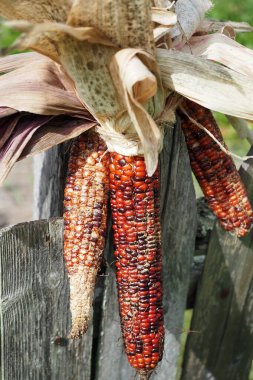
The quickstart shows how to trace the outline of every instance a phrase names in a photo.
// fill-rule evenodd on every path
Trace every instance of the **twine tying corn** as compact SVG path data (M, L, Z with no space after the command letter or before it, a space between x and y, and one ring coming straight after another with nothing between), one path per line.
M72 145L68 166L68 171L64 195L64 256L70 280L70 304L72 315L72 325L71 338L77 338L86 332L91 315L94 287L104 248L107 225L107 209L109 186L109 155L106 151L106 146L97 133L90 131L78 137Z
M111 153L110 166L110 194L113 222L116 264L116 270L119 304L120 309L121 325L125 348L129 363L138 371L142 379L147 379L154 368L162 358L164 335L162 297L162 283L161 279L162 263L160 235L160 211L159 188L159 175L157 170L151 178L147 176L144 158L138 156L132 157Z
M225 230L233 232L240 237L246 235L252 225L253 219L253 213L246 192L232 158L220 148L218 144L203 130L193 123L185 113L181 113L182 124L181 125L186 138L186 142L189 153L192 169L201 187L209 206L217 217ZM194 119L197 123L202 125L227 149L218 126L210 110L188 100L184 100L182 107L190 117Z

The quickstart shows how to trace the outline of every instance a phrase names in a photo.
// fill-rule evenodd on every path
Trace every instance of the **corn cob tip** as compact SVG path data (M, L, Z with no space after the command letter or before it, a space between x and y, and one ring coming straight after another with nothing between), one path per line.
M71 339L77 339L86 333L91 319L92 311L92 304L94 288L94 284L96 279L96 270L92 271L90 270L87 274L87 269L83 268L77 268L79 269L75 272L70 273L69 277L70 283L70 308L72 316L72 326L70 336Z
M139 378L139 380L146 380L150 379L151 376L153 371L151 370L139 370L141 371L137 371L137 374Z
M83 318L83 320L81 324L81 326L75 325L73 323L71 332L69 336L70 339L75 340L79 339L87 332L89 323L89 319L87 318Z

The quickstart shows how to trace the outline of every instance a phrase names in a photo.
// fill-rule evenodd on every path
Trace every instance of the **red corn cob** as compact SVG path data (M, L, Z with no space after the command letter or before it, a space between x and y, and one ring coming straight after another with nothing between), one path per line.
M72 316L72 326L71 337L76 338L85 333L87 329L91 313L93 294L97 274L100 264L105 242L109 185L109 154L107 153L105 144L94 131L90 131L78 137L72 145L68 166L68 171L64 196L64 256L70 280L70 305Z
M190 158L192 168L206 198L209 206L216 215L225 230L234 232L239 237L246 235L252 225L253 219L253 214L251 206L248 199L246 191L231 156L222 151L218 145L206 132L190 121L186 114L181 113L182 123L182 128L185 136ZM207 109L189 100L184 100L182 107L190 117L203 126L214 135L217 140L226 148L226 147L219 128L210 110Z
M128 157L111 152L110 167L110 192L113 222L116 264L116 271L121 325L125 349L129 362L137 371L142 379L147 379L157 364L162 359L164 335L162 298L162 283L161 279L162 263L160 233L159 175L157 170L151 178L147 176L145 163L143 157Z

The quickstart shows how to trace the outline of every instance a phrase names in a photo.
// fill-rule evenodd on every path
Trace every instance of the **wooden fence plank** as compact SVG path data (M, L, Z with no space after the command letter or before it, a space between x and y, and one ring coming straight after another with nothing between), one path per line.
M90 380L92 327L85 337L75 343L67 338L70 321L69 300L69 287L64 267L62 251L62 239L63 225L62 220L56 220L46 221L42 220L6 228L0 231L0 257L1 279L1 352L2 380L28 380L63 379L74 380L81 379Z
M63 191L67 168L66 162L68 155L70 143L67 142L56 146L47 151L35 156L34 159L34 195L33 193L34 206L33 211L34 219L46 219L52 217L62 216L63 210Z
M246 237L240 239L224 231L217 224L211 238L202 279L199 285L198 293L191 326L191 330L196 331L190 334L188 338L181 380L195 379L200 380L244 380L248 379L253 355L253 231ZM242 166L245 168L241 170L242 177L252 202L253 202L253 164L252 160ZM253 147L249 154L253 154Z
M160 157L161 167L161 189L162 235L164 255L164 301L166 333L164 359L151 379L170 380L176 379L177 363L180 345L180 339L183 327L183 320L189 281L190 269L194 248L196 229L196 218L195 195L191 178L191 173L183 135L178 124L174 129L168 129L165 138L165 146ZM105 284L105 290L103 308L103 318L101 324L101 336L98 359L98 371L96 379L101 380L113 379L118 380L134 379L134 373L127 361L122 345L118 313L117 296L114 272L112 263L114 259L109 248L108 259L108 269Z
M164 300L166 333L165 352L160 371L157 371L157 380L174 380L176 377L178 357L179 353L183 328L184 314L189 283L192 259L195 247L196 223L196 211L195 194L192 182L191 171L187 150L185 144L184 136L178 124L168 137L161 155L162 179L161 185L162 223L162 235L164 254ZM172 141L171 149L167 149L169 141Z
M109 238L106 251L107 266L105 282L105 287L103 300L102 315L100 330L100 339L98 349L97 363L96 380L101 380L110 379L115 380L130 379L134 379L135 375L135 371L130 366L127 361L123 348L121 333L120 328L120 323L115 275L113 249L111 242L112 242L112 233Z

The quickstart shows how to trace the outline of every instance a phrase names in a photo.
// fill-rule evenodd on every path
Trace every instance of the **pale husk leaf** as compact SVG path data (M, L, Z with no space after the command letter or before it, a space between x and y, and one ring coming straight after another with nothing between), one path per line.
M165 26L169 26L171 27L176 25L177 21L177 16L174 12L166 10L167 9L152 8L152 12L151 17L152 17L152 21L158 24Z
M228 25L232 27L234 29L236 33L244 33L253 32L253 27L249 24L246 22L242 22L226 21L220 20L204 19L199 26L197 31L199 32L208 33L217 32L221 30Z
M76 137L96 125L96 121L79 119L64 115L55 117L47 116L43 116L31 114L17 113L18 114L0 119L0 184L3 182L12 167L16 161L42 152L54 146L72 138Z
M154 41L157 43L160 39L166 36L168 36L170 39L170 32L172 28L170 27L159 26L155 28L154 27L153 33L154 37Z
M58 118L48 122L46 125L36 131L31 138L29 142L21 153L19 159L23 159L27 157L32 156L47 150L56 145L64 142L71 139L75 138L89 129L96 126L97 123L94 121L74 119L63 117L62 118Z
M0 107L0 119L3 118L4 118L10 115L17 113L18 112L14 109L6 107Z
M27 71L29 66L30 69L31 67L34 63L45 61L48 61L48 58L40 54L33 52L25 52L27 53L23 53L8 55L0 58L0 72L1 74L18 69L22 68L23 66L27 66Z
M212 110L248 120L253 120L253 79L241 74L237 73L230 69L204 59L194 57L188 54L176 51L168 51L161 49L157 49L157 60L159 65L164 86L169 88L186 97Z
M199 26L203 20L206 12L212 7L212 2L209 0L178 0L175 5L175 11L177 15L178 21L178 26L174 28L171 34L173 38L176 38L175 43L179 43L186 42L196 31Z
M156 43L161 39L163 38L163 44L164 42L164 37L166 36L170 38L169 34L174 26L176 25L177 21L177 16L174 12L170 11L165 8L152 8L152 20L155 24L154 28L153 29L153 34L155 43Z
M173 4L174 2L167 0L153 0L153 5L154 7L163 8L171 9L173 6Z
M0 77L0 100L1 106L7 107L22 111L44 115L54 115L63 114L82 115L87 116L87 112L84 108L81 102L77 99L73 82L63 74L61 68L52 61L36 53L26 53L28 54L17 55L10 58L4 58L0 59L0 72L7 72Z
M253 51L241 45L235 41L223 34L219 33L209 35L192 37L189 42L181 51L185 52L190 54L191 53L197 56L201 56L206 58L220 63L239 73L253 77Z

